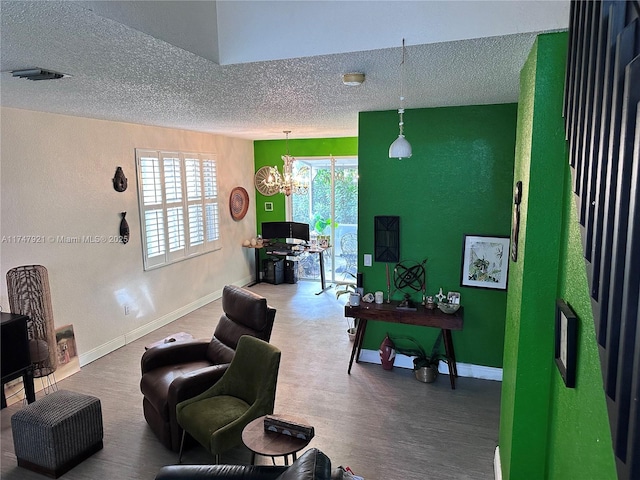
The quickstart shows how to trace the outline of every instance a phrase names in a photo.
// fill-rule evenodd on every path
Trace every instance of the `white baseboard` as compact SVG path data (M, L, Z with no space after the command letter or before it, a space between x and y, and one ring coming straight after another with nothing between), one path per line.
M197 300L174 311L169 313L130 332L125 335L125 344L127 344L170 323L183 316L221 297L222 291L219 290Z
M87 352L78 355L79 363L81 367L86 365L94 361L103 356L108 354L125 345L125 336L124 335L114 339L91 350Z
M221 298L222 290L218 290L199 299L174 311L164 315L121 336L115 338L89 351L79 355L79 361L81 367L94 361L139 338L158 329L199 308L215 300ZM234 283L234 285L241 286L251 283L246 279Z
M502 475L501 464L499 446L496 446L494 458L494 472L495 480L502 480Z
M456 365L459 377L464 377L477 378L498 381L502 381L502 369L500 368L469 364L457 362ZM381 364L379 353L377 350L367 350L363 349L359 357L361 362ZM413 362L412 357L401 354L397 354L394 364L394 367L406 368L413 369ZM440 374L448 374L448 367L446 363L441 361L438 369Z

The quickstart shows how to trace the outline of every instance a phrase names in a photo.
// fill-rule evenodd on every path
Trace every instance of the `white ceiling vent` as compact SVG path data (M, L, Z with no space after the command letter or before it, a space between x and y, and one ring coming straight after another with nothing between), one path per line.
M66 76L65 74L52 71L46 70L39 68L30 68L32 69L15 70L11 72L13 77L25 78L31 80L50 80L62 78Z

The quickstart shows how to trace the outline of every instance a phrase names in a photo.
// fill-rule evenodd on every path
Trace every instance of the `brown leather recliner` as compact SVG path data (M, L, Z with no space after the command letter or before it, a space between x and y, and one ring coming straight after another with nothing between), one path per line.
M271 335L276 310L268 306L266 299L248 290L234 286L224 286L222 300L223 313L211 341L199 340L164 344L147 350L142 357L141 364L142 376L140 386L143 397L143 409L145 418L154 433L166 447L174 451L179 451L182 431L176 420L176 405L180 402L202 393L220 379L232 360L239 338L243 335L251 335L268 342Z

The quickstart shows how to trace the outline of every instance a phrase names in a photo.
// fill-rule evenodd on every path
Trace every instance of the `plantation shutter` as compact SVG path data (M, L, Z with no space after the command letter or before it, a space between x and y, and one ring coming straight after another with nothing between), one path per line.
M196 255L212 251L219 248L219 229L218 198L215 155L189 154L143 150L136 150L136 160L138 175L138 189L145 270L158 267Z

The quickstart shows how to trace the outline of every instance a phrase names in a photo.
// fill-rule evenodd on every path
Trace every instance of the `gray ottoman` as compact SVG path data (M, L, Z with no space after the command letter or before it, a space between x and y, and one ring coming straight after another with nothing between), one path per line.
M15 453L19 466L56 478L63 474L103 447L103 426L100 400L92 396L64 390L59 390L43 397L14 414L11 418L11 422Z

